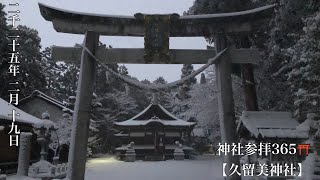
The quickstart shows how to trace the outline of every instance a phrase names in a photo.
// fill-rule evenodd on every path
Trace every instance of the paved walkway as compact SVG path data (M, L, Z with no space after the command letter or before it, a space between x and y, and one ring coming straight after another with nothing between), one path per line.
M87 164L86 176L85 180L101 180L105 179L112 180L127 180L125 179L134 180L189 180L223 180L222 173L222 160L217 158L213 160L190 160L178 161L170 160L166 161L150 162L143 161L129 162L124 162L116 160L114 157L103 157L101 158L91 159Z

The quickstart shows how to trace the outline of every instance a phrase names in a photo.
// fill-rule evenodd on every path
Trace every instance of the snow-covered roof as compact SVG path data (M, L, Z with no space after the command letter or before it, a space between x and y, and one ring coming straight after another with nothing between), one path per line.
M129 120L147 120L151 118L156 116L157 117L160 119L172 120L176 120L180 119L178 118L169 112L162 106L159 104L150 104L150 105L138 114Z
M150 145L147 144L143 145L134 145L134 149L154 149L154 145ZM165 146L165 149L172 149L170 150L176 149L176 147L178 146L169 144ZM120 147L119 147L115 149L119 151L126 150L127 150L127 145L123 145ZM183 145L182 148L184 150L193 150L193 148Z
M242 115L240 118L240 122L257 138L260 134L263 138L265 137L276 138L274 137L283 138L308 138L308 132L303 131L299 131L295 128L300 125L297 120L293 118L291 112L285 112L263 111L243 111Z
M189 122L182 120L179 119L175 120L164 120L156 118L152 118L148 120L135 120L131 119L126 121L120 122L115 122L116 125L123 126L144 126L154 122L160 123L166 126L191 126L196 124L193 122Z
M314 125L315 121L311 119L308 119L306 120L302 123L299 125L298 125L296 129L300 131L309 131L312 126Z
M259 133L263 136L261 137L269 137L286 138L308 138L308 132L306 131L299 131L295 129L278 129L272 128L274 129L259 129Z
M14 109L16 114L20 114L15 116L15 120L18 122L23 123L34 125L42 122L42 120L27 113L14 106L10 104L6 101L0 98L0 122L3 121L8 121L12 122L12 110Z
M116 125L121 126L144 126L149 124L150 123L160 123L166 126L192 126L196 124L195 122L188 122L180 119L175 116L169 112L162 106L159 104L151 104L141 112L132 118L128 120L121 122L115 122Z
M65 111L73 112L74 111L66 107L63 103L58 100L53 98L38 90L36 90L32 92L32 94L20 100L19 103L20 104L26 103L29 99L36 97L38 97L58 107Z

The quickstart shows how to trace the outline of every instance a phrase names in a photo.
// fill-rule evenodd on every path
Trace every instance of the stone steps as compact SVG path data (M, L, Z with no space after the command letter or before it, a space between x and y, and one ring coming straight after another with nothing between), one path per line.
M145 161L161 161L165 160L163 155L161 154L150 154L145 156Z

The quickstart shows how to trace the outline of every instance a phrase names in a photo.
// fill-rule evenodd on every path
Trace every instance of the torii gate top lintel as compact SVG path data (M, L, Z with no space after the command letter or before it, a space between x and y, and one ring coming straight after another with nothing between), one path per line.
M143 37L145 33L144 22L139 18L145 14L138 13L134 16L106 15L87 13L78 12L56 8L40 3L39 6L41 14L47 21L51 21L56 31L65 33L84 34L89 30L95 31L101 35L112 36L138 36ZM170 33L170 37L189 37L206 36L217 32L222 28L226 32L246 32L254 30L261 22L261 20L270 17L271 13L278 4L274 4L239 12L214 14L194 15L188 15L180 16L177 14L169 14L177 21L171 21Z
M52 7L39 3L40 12L46 20L51 21L56 31L65 33L84 34L88 31L93 31L99 35L116 36L144 36L144 40L145 49L111 49L98 48L96 55L100 58L106 60L106 63L159 63L182 64L188 63L193 64L199 63L204 65L215 53L215 51L209 50L179 50L169 49L169 37L176 37L207 36L209 35L222 32L227 33L248 32L253 30L261 24L265 18L270 17L272 11L277 4L274 4L250 10L238 12L200 15L189 15L181 16L175 13L169 14L146 14L138 13L133 16L126 16L104 15L85 13L81 13ZM74 61L79 59L81 55L81 49L77 48L53 47L53 59ZM255 64L259 57L257 50L248 49L250 50L234 50L231 54L233 57L233 63L250 63ZM109 57L107 61L104 57Z

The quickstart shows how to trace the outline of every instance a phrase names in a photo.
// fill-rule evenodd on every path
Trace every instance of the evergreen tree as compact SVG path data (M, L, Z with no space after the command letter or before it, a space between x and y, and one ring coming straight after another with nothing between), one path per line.
M60 64L60 73L62 73L58 80L57 80L59 84L59 93L62 94L64 99L66 99L70 96L72 96L76 94L78 79L79 78L80 66L79 64L70 63L66 63L64 62Z
M142 83L147 84L151 84L151 82L149 80L145 79L141 81Z
M252 0L195 0L194 3L185 14L195 14L193 15L200 14L205 14L224 13L233 12L246 10L251 9L258 6L259 2ZM213 35L208 36L210 37L206 37L206 40L210 43L212 43L214 39Z
M260 48L263 53L263 60L258 70L258 96L267 97L260 100L260 105L262 109L290 111L295 111L296 117L302 117L310 110L296 108L303 106L307 108L311 106L308 106L314 101L309 98L305 98L304 103L296 100L300 99L296 96L304 96L304 90L308 89L311 90L317 88L310 81L306 81L302 75L305 71L314 72L319 71L318 66L314 64L316 59L313 53L317 52L317 49L312 44L319 42L316 32L305 31L304 27L317 27L316 23L309 21L309 24L303 20L311 16L316 17L315 13L319 12L320 2L312 0L303 1L295 0L290 1L284 1L279 10L275 12L275 16L270 22L269 26L272 26L269 32L270 36L263 36L260 34L267 34L263 31L252 39L256 45ZM303 63L298 61L297 58L303 58L307 54L309 61ZM298 68L301 68L300 74L298 73L296 77L292 71L298 72ZM310 63L309 70L303 69ZM306 103L307 99L312 101ZM312 107L310 111L315 110ZM307 83L302 83L303 80ZM309 38L311 34L313 37ZM314 43L310 41L312 39ZM306 93L308 94L312 91Z
M193 72L194 70L194 68L192 64L184 64L181 70L181 78L183 78L187 76ZM190 90L191 86L197 82L197 79L194 77L190 79L191 80L186 81L184 86L182 86L185 91L188 92Z
M165 84L168 82L161 76L157 78L153 81L153 83L158 84Z
M40 47L41 49L40 42L41 40L36 30L29 28L25 26L18 26L18 33L20 37L18 39L18 43L20 44L17 48L17 52L19 52L18 59L20 63L19 66L19 73L14 79L14 80L19 82L20 96L24 97L30 94L37 89L41 91L45 91L47 85L45 77L43 73L43 68L41 65L41 58ZM13 88L5 84L4 89ZM10 78L10 74L9 78L12 82L13 78ZM9 71L4 71L7 72Z
M52 59L51 48L47 47L41 52L41 58L42 56L41 63L41 67L43 67L42 73L45 75L46 83L47 83L46 90L46 94L47 94L52 97L61 101L66 99L67 97L65 93L64 95L64 91L61 87L62 82L61 81L62 76L63 78L63 73L62 73L64 65L66 65L64 63L60 63L60 65Z
M20 34L19 41L20 44L19 49L19 55L21 63L20 73L22 76L23 87L21 87L21 94L27 95L32 94L33 90L38 89L41 91L45 91L46 84L45 76L43 73L43 67L41 67L41 55L40 51L41 47L40 43L41 41L37 31L29 28L25 26L19 26L19 33Z
M8 62L9 58L8 59L9 48L8 43L9 45L8 32L8 27L6 23L6 14L4 11L4 5L0 3L0 81L2 85L2 86L0 89L0 97L6 99L8 99L8 84L10 79L9 78L8 70L9 66Z
M304 27L302 28L304 32L293 46L285 50L284 49L285 54L290 60L288 64L288 73L286 73L287 81L291 91L291 95L294 99L295 115L299 117L308 113L316 113L320 111L320 105L319 107L320 99L320 45L319 47L320 39L320 11L313 15L304 19Z
M171 99L172 101L171 94L171 90L167 89L168 90L162 90L158 92L156 93L158 93L159 103L165 107L165 108L170 109L171 109L171 104L172 106ZM167 84L168 82L161 76L159 77L155 80L152 82L155 84ZM147 94L149 95L150 101L151 103L152 97L152 93Z
M18 28L17 34L12 34L9 29L10 27L7 25L5 16L6 14L4 11L4 5L0 3L0 80L2 84L0 91L0 97L8 100L8 90L16 89L20 89L19 96L23 97L30 94L36 89L43 91L45 90L46 84L45 77L43 73L43 69L40 64L41 59L40 50L40 38L37 31L24 26L19 25ZM21 36L15 40L21 45L16 46L17 52L19 51L18 60L21 64L17 64L19 67L19 72L15 77L11 74L9 74L9 68L10 52L12 51L12 47L9 45L13 39L7 37L10 35L17 35ZM15 82L19 82L19 85L10 85L9 82Z

